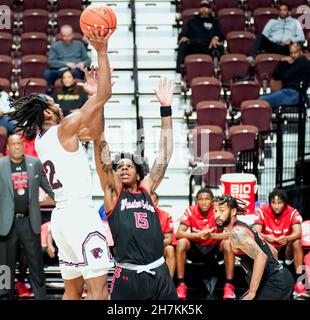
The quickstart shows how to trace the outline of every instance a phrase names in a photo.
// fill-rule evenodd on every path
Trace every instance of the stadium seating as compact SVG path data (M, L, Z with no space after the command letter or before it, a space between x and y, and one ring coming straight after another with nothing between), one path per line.
M12 50L13 38L11 34L7 32L0 32L0 40L1 44L0 51L0 55L9 55L10 57Z
M245 100L256 99L259 97L260 87L259 83L255 81L238 81L233 83L232 82L230 89L231 93L230 98L230 102L233 110L240 110L241 103Z
M221 9L218 13L218 18L221 26L221 30L225 36L229 31L244 31L246 27L246 18L245 13L242 9L236 8L224 8L226 9Z
M28 95L32 93L37 92L46 93L47 88L47 84L45 79L39 78L30 78L32 79L26 78L28 79L23 79L19 80L19 95L23 95L25 90L25 94L26 95ZM27 85L26 92L25 89L26 85ZM30 81L28 84L29 79Z
M220 101L202 101L197 104L196 108L197 114L197 121L196 121L198 126L205 125L215 125L220 127L223 131L224 133L226 126L226 119L227 109L224 103Z
M22 20L22 24L19 28L19 31L21 28L23 33L30 32L40 32L49 33L49 20L50 20L48 11L43 9L28 9L23 12Z
M227 33L226 37L227 41L227 47L228 53L237 54L244 54L248 56L252 47L254 44L255 39L255 35L253 33L246 31L232 31Z
M0 77L3 78L9 79L11 78L12 68L12 59L10 56L6 55L0 55Z
M219 100L220 98L221 88L221 84L219 80L213 77L197 77L192 80L191 85L192 94L191 95L191 103L195 110L197 104L201 101L208 100Z
M235 156L236 157L240 151L251 150L255 149L256 147L256 142L258 131L257 127L250 125L237 125L229 128L229 133L230 149L231 151Z
M44 72L48 67L48 60L47 56L41 55L24 55L26 56L22 56L21 61L20 70L21 68L20 74L21 78L28 78L33 77L38 78L43 77L44 73Z
M46 34L45 33L37 32L30 32L28 33L24 33L21 35L20 52L21 55L45 55L47 54L48 38Z

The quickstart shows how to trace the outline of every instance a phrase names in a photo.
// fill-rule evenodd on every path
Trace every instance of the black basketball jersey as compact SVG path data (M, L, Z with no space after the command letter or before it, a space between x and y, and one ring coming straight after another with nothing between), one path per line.
M153 262L162 257L164 252L163 235L159 218L149 194L144 188L139 186L137 192L133 193L123 187L120 193L114 209L108 215L108 220L114 241L113 254L116 261L120 263L130 263L140 265L145 265Z
M250 227L246 224L245 223L238 220L234 225L235 226L241 226L251 231L254 236L255 241L261 249L267 256L267 262L265 268L264 274L263 275L263 279L265 279L269 277L273 274L278 271L282 268L281 264L274 258L268 244L264 241L256 230ZM253 268L254 264L254 260L246 254L240 254L239 256L241 260L241 262L240 260L242 266L247 272L250 277L252 276Z

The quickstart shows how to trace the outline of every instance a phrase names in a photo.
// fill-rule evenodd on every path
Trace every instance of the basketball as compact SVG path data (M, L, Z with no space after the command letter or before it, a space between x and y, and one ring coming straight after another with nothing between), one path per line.
M97 25L98 32L100 32L102 24L103 26L104 24L104 36L106 36L110 30L115 30L117 25L117 21L116 16L114 12L110 7L106 6L103 6L99 7L87 7L82 13L80 17L80 28L84 34L87 27L91 27L92 32L94 32L94 25Z

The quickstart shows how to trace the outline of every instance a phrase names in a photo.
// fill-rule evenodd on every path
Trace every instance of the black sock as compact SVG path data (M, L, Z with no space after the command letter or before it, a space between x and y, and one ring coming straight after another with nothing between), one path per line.
M177 279L177 285L180 285L181 283L185 283L185 282L184 278L179 278L181 279Z
M295 283L297 283L298 278L302 276L302 273L298 274L296 272L294 273L295 279Z
M225 283L228 284L234 285L233 280L234 279L227 279L226 278Z

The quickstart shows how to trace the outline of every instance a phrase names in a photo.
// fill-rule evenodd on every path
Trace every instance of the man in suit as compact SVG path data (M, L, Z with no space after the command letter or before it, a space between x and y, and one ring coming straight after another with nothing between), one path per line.
M10 155L0 159L0 260L0 266L8 266L11 272L10 287L6 288L0 287L0 297L14 299L14 273L15 268L18 243L20 241L24 248L30 271L30 278L34 293L36 299L45 299L46 295L46 288L40 238L41 216L39 202L39 186L52 198L54 198L54 194L44 173L42 165L38 159L30 156L24 156L24 148L22 139L19 135L16 134L9 136L7 145Z

